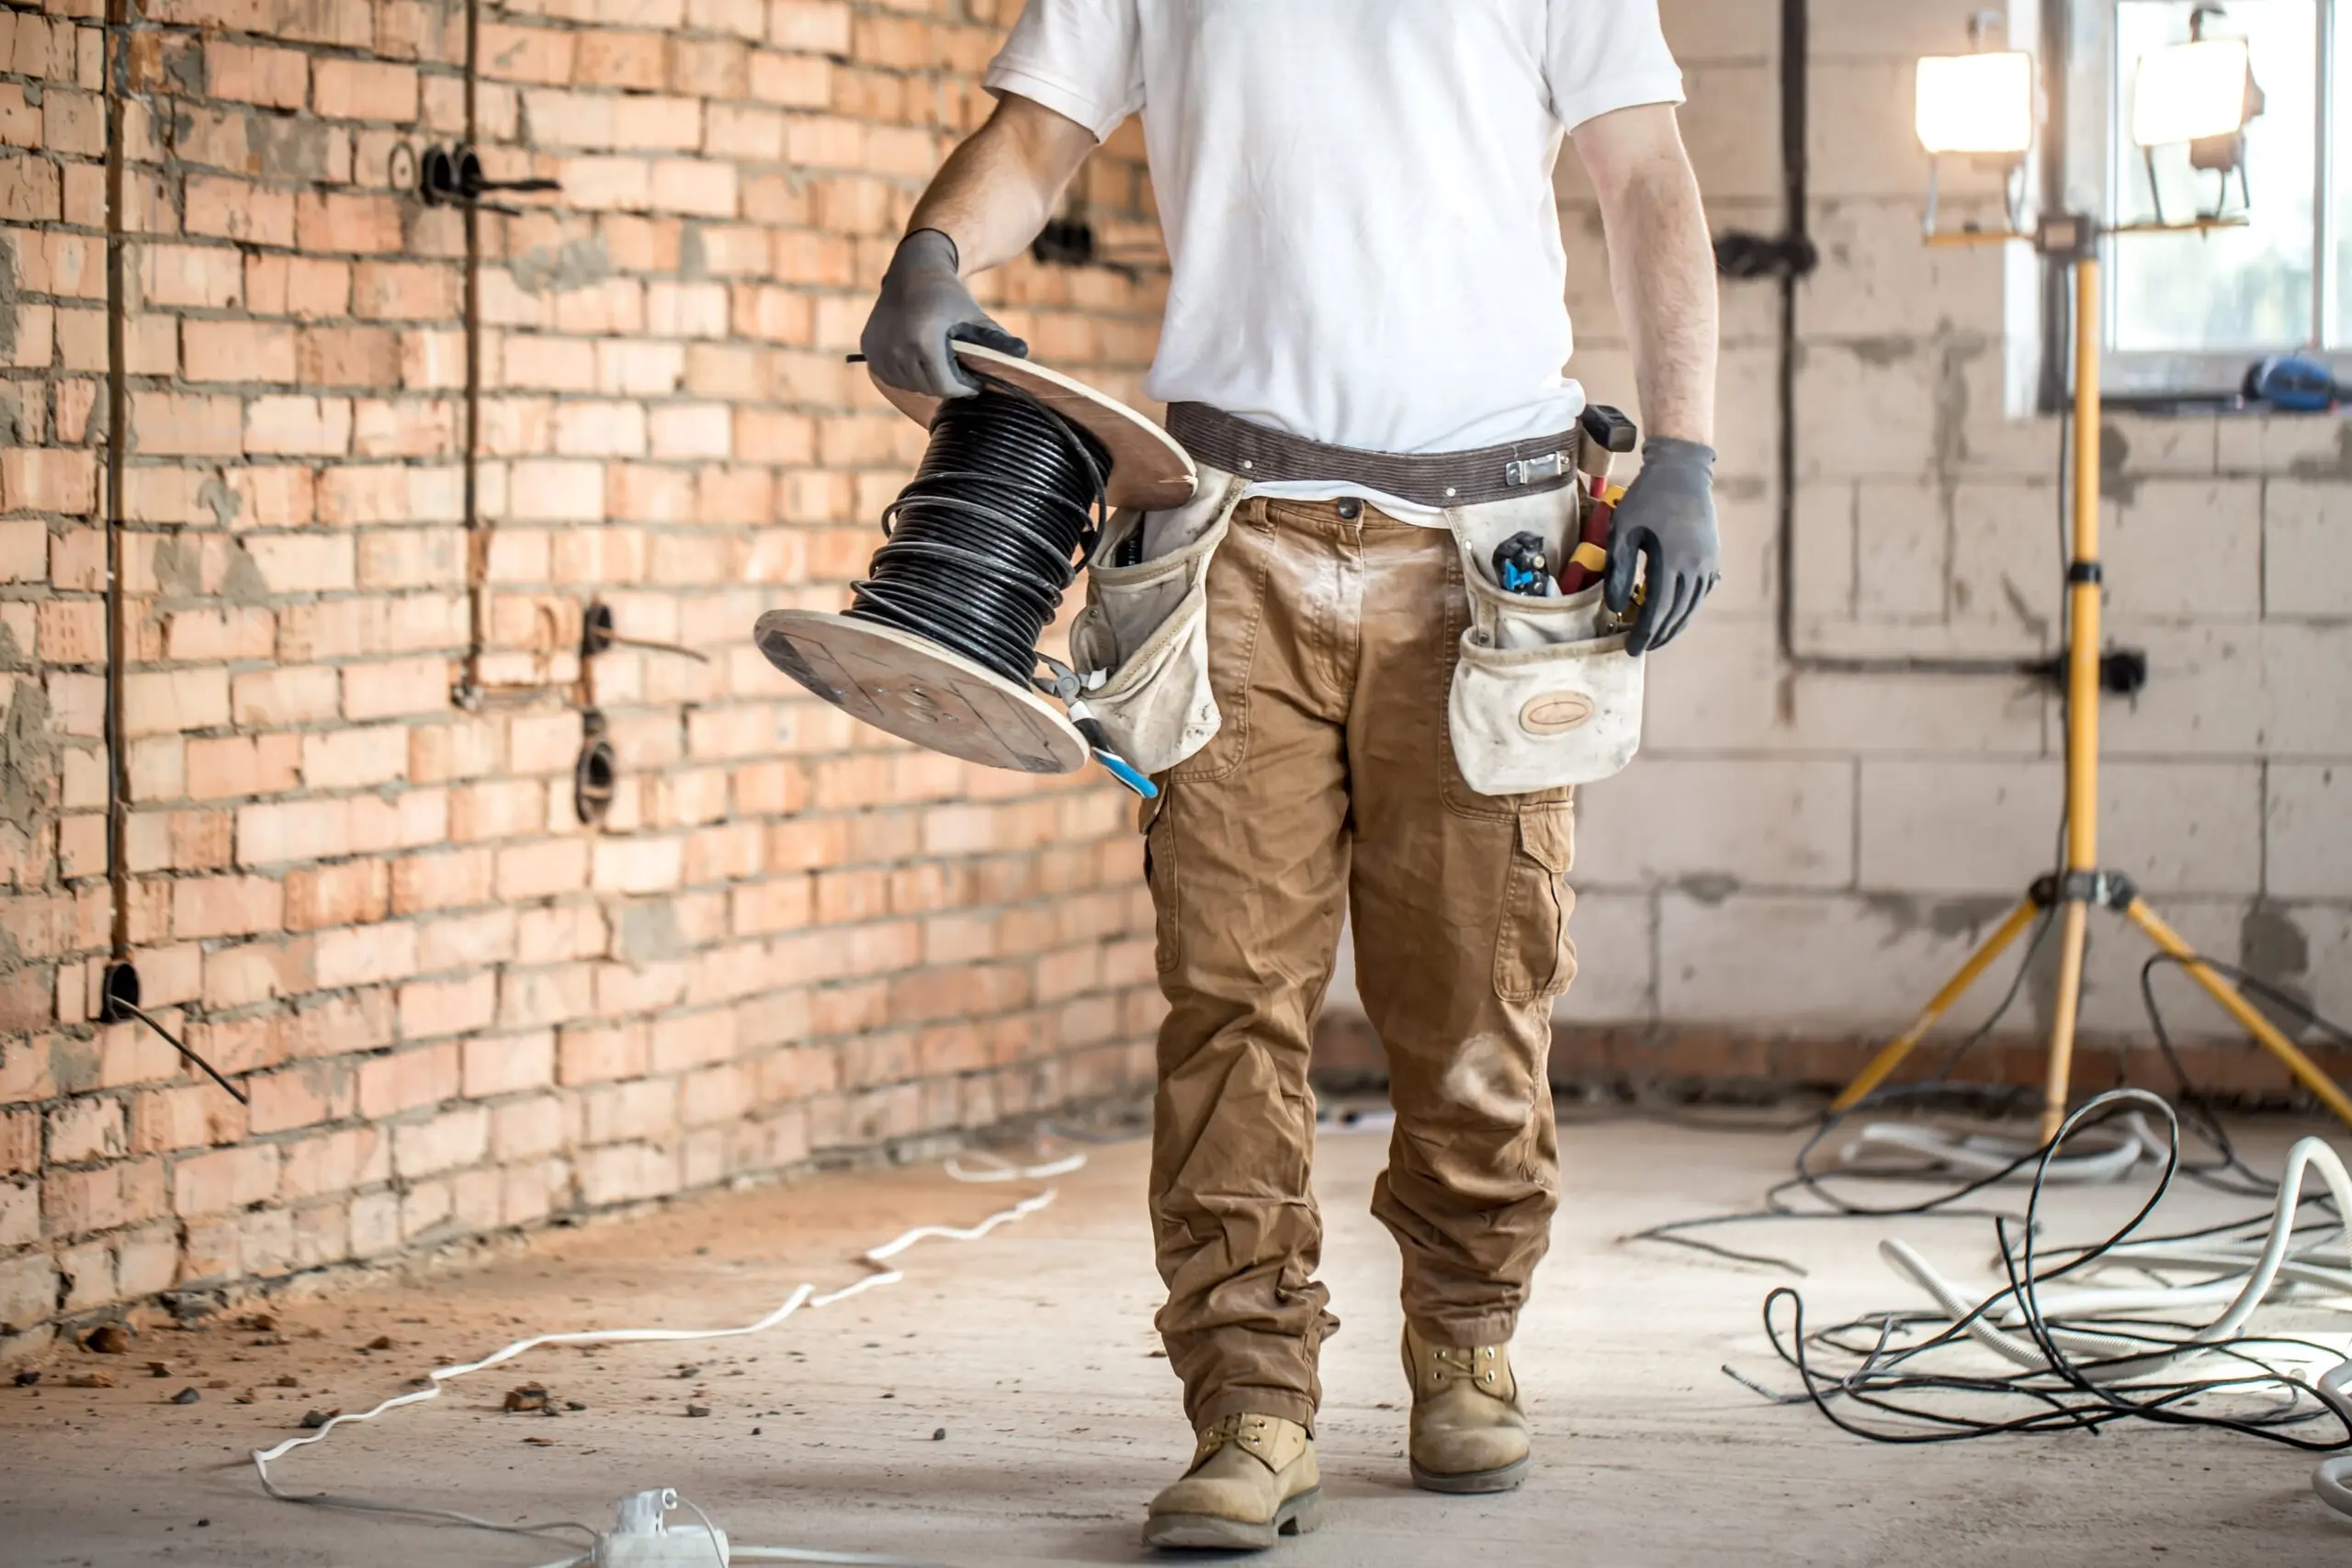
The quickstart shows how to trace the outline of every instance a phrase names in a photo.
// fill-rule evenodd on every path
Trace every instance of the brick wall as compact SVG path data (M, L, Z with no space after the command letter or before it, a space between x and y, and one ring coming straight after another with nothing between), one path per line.
M136 0L109 46L99 0L0 10L0 1329L37 1346L49 1320L187 1284L263 1279L1001 1118L1134 1082L1156 1010L1129 814L1098 778L1050 784L965 767L863 730L772 672L747 639L763 608L839 604L922 439L842 363L921 181L987 107L975 78L1001 28L990 0L553 0L480 8L469 101L467 6L420 0ZM92 1021L111 931L104 747L109 378L124 396L128 923L149 1010L251 1091L243 1109L141 1026ZM1157 279L1019 265L993 283L1004 319L1051 361L1130 396L1155 336ZM469 133L492 175L560 182L481 220L472 266L462 217L414 196L417 157ZM1089 164L1082 194L1103 226L1148 221L1133 131ZM619 757L617 790L600 829L576 817L571 775L592 710ZM108 99L121 117L122 335L108 346ZM622 635L692 647L708 662L628 646L583 661L581 618L591 601L612 606ZM469 362L479 378L478 462L467 464Z

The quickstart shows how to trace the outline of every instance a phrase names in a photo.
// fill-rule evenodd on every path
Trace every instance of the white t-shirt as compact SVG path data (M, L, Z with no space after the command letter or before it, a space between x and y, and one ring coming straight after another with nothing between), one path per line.
M1309 439L1362 449L1409 453L1469 449L1566 430L1584 407L1582 389L1564 372L1573 344L1565 301L1566 266L1551 177L1566 130L1615 108L1681 101L1681 75L1663 39L1655 0L1029 0L984 85L1041 104L1104 137L1138 108L1173 272L1159 352L1145 387L1160 401L1197 401Z

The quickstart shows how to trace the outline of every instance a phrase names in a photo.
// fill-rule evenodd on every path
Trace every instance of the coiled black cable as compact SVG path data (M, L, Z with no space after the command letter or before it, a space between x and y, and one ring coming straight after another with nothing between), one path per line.
M1020 389L983 375L981 394L943 401L931 426L931 443L915 478L882 514L887 541L873 558L868 579L855 582L848 616L884 624L927 638L1026 687L1035 672L1037 640L1099 538L1107 509L1108 452L1092 435Z

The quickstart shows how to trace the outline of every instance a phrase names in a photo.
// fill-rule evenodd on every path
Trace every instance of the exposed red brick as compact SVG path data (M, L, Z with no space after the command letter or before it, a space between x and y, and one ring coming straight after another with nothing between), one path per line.
M406 123L415 116L418 101L418 75L413 66L329 57L318 60L312 66L312 102L317 111L342 118Z
M202 56L207 93L214 98L243 101L280 108L300 108L305 101L309 73L306 55L295 50L246 46L221 40L207 40Z
M96 13L72 0L85 26L0 13L0 231L11 300L0 365L0 628L41 669L49 727L66 743L37 837L0 832L0 913L16 961L0 981L0 1176L39 1172L0 1201L0 1248L55 1246L77 1280L71 1303L383 1256L408 1241L707 1185L859 1139L947 1130L1142 1063L1118 1054L1149 1030L1147 906L1097 890L1132 829L1057 782L991 778L906 754L789 689L741 639L747 617L774 603L834 604L874 549L873 522L922 446L841 357L942 133L986 108L971 81L992 28L837 0L679 0L670 17L606 4L482 18L478 138L495 175L558 176L564 197L483 226L480 531L465 529L463 222L394 190L394 154L465 130L462 16L416 0L146 0L130 35L124 218L133 235L126 624L132 935L151 999L253 1093L246 1111L145 1030L88 1021L113 923L104 886L106 187ZM1127 389L1149 354L1155 296L1115 277L1039 273L1023 262L989 293L1057 361ZM571 782L592 703L621 756L621 785L601 831L576 820ZM1081 188L1106 232L1152 233L1132 138ZM582 609L601 598L630 634L707 651L712 664L625 647L582 664ZM471 570L486 581L480 669L469 669ZM518 690L461 710L452 694L464 674ZM973 1077L1035 1060L1019 1084Z

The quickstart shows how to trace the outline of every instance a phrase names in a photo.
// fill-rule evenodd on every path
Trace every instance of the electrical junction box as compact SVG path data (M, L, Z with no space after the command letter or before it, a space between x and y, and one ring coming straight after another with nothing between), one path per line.
M646 1535L608 1535L600 1542L594 1560L597 1568L728 1568L730 1560L725 1531L694 1523L669 1527L661 1533Z
M724 1530L700 1523L671 1525L665 1516L678 1506L675 1489L662 1488L640 1492L622 1499L615 1529L599 1540L593 1560L597 1568L729 1568L729 1550Z

